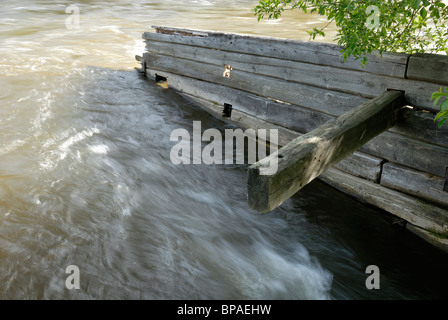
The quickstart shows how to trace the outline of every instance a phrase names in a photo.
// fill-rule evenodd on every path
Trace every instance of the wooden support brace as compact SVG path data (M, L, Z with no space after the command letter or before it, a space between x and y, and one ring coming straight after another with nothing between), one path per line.
M295 139L274 153L250 166L248 170L248 202L250 207L261 212L268 212L279 206L307 184L317 177L328 168L354 152L371 139L393 126L397 122L399 111L405 104L404 93L399 91L387 91L379 96L362 104L339 117L329 121L320 127ZM277 164L276 171L268 175L264 173L272 162Z

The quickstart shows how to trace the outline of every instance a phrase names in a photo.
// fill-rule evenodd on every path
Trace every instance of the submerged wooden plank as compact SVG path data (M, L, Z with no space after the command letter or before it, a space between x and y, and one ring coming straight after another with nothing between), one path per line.
M347 69L358 70L395 77L404 78L405 74L407 59L409 55L405 54L386 53L382 56L376 52L368 55L369 62L364 69L359 61L350 57L344 62L340 55L341 48L334 44L276 38L260 36L196 30L204 33L208 36L200 37L185 37L178 35L174 35L175 30L167 28L160 28L161 33L146 32L142 35L144 39L192 45L202 47L207 47L219 50L238 52L270 57L275 57L288 60L305 62L322 65L329 65Z
M330 168L319 177L321 180L330 185L345 193L353 196L364 202L380 208L417 226L425 229L445 233L448 231L448 211L444 209L416 198L371 182L364 179L352 176L334 168Z
M436 83L440 85L448 85L448 55L430 54L418 53L413 55L409 59L407 74L407 78L421 80Z
M404 105L403 92L389 91L376 98L363 104L341 116L328 122L319 128L292 141L275 153L250 166L248 172L248 202L251 207L261 212L267 212L282 204L286 200L332 165L346 157L361 147L365 143L385 130L393 126L397 119L399 110ZM277 165L272 172L273 163Z
M448 192L442 190L443 189L445 178L432 175L392 163L384 163L383 170L381 177L381 185L409 194L437 203L448 208Z

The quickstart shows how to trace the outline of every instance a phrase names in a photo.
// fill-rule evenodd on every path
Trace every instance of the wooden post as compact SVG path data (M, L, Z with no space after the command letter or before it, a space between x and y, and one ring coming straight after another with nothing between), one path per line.
M354 152L368 141L394 125L398 118L399 111L405 104L404 93L399 91L387 91L377 97L364 103L339 117L329 121L320 127L295 139L276 152L250 166L248 170L248 202L250 207L261 212L268 212L280 205L332 165L338 162ZM277 171L270 175L260 174L270 163L273 157L277 157Z

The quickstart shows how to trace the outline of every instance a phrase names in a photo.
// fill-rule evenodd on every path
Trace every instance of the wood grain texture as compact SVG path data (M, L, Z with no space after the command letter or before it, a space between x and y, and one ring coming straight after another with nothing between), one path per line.
M364 69L359 61L349 57L344 63L340 53L341 48L334 44L276 38L261 36L188 29L184 29L180 32L174 28L167 28L159 27L159 33L149 32L145 32L142 37L147 40L160 41L184 44L201 47L206 47L233 52L246 53L262 56L275 57L286 60L299 61L321 65L329 65L342 68L356 70L360 70L372 73L396 77L405 78L405 73L408 54L386 53L382 55L376 52L367 55L369 62ZM203 37L188 37L180 35L187 32L198 32L202 33Z
M448 164L448 148L442 147L417 140L404 136L390 132L384 132L379 136L374 138L361 147L360 151L385 159L392 162L411 167L417 170L429 173L434 175L441 176L445 176L445 169Z
M407 72L407 78L425 81L432 82L442 85L448 85L448 56L446 55L430 54L418 53L413 55L409 58L409 62Z
M383 159L369 155L359 152L354 152L354 153L337 163L333 165L333 167L345 172L349 173L355 176L363 178L376 183L380 182L380 175L381 177Z
M445 178L432 175L392 163L384 163L383 170L381 177L381 185L390 188L428 200L448 208L448 192L443 191L443 187Z

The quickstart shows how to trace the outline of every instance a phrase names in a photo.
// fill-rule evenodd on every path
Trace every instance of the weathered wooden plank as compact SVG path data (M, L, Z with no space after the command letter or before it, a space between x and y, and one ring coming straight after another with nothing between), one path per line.
M418 81L393 78L386 76L373 74L363 71L350 70L281 59L241 53L229 52L207 48L197 47L179 44L167 43L154 41L148 44L148 52L201 62L218 66L231 65L233 70L245 71L252 74L261 75L299 83L329 90L343 92L368 98L373 98L388 89L395 89L405 91L405 96L409 104L437 112L439 107L434 107L430 99L432 92L439 90L440 85Z
M269 130L274 129L278 130L278 146L284 145L296 138L298 135L298 133L287 128L263 121L258 118L245 113L239 110L232 110L232 119L222 118L222 106L217 105L214 103L196 96L182 92L180 94L191 101L195 104L216 117L221 119L226 122L233 123L237 123L239 127L246 128L250 128L256 130L260 129L264 129Z
M164 71L155 71L148 69L148 75L154 79L156 73L168 79L168 87L172 88L182 93L186 93L209 101L222 108L225 103L231 104L234 110L239 110L251 115L255 116L262 120L266 120L267 104L271 102L270 100L248 93L228 87L209 82L191 78Z
M252 100L245 100L242 104L238 102L240 94L243 99L248 96L236 90L232 91L227 91L228 88L197 80L171 74L162 74L170 79L171 86L182 93L186 93L191 97L195 96L204 100L200 105L204 105L206 99L211 99L211 103L215 111L214 116L221 117L222 110L223 106L222 97L229 97L226 101L232 104L234 108L233 120L237 121L240 124L244 123L248 125L247 121L248 116L247 111L254 112L251 109L247 110L244 106L245 103L253 104L258 102L262 105L271 102L267 100L261 101L254 95ZM333 166L339 169L374 182L378 182L381 169L381 165L382 159L357 152ZM292 124L295 122L308 124L315 114L311 112L307 117L300 113L302 109L289 105L282 106L292 108L291 113L286 118L291 120ZM275 115L285 115L281 110L278 103L274 103L274 107L271 113ZM291 124L281 119L275 123L291 129ZM256 129L262 128L266 129L269 124L258 121ZM386 184L388 169L385 170L386 178L383 178L382 183L392 188L392 185ZM443 186L443 178L437 177L438 184L441 184L440 191ZM283 145L290 141L281 134ZM262 120L259 111L251 114ZM403 186L412 186L404 181ZM413 177L409 177L410 181L417 181ZM407 175L402 174L398 175L390 175L404 177ZM240 114L235 112L237 110L244 112ZM428 187L433 188L428 180ZM208 111L212 110L209 102L209 106ZM198 104L198 98L194 101ZM387 163L386 168L391 165ZM253 118L250 123L254 123ZM427 199L434 200L432 197ZM289 137L292 136L290 131ZM300 114L297 118L296 114ZM405 159L410 160L406 156ZM432 159L431 163L435 163ZM426 176L428 174L421 173ZM223 88L226 91L222 92ZM424 189L426 191L431 189Z
M250 166L248 172L248 202L251 207L262 212L270 211L278 206L336 162L340 161L361 147L365 143L385 130L393 126L397 119L399 109L404 105L403 92L389 91L376 98L363 104L341 116L324 124L323 126L292 141L275 153ZM263 173L268 167L272 167L272 163L278 164L272 174Z
M407 108L404 108L398 122L390 131L418 140L448 148L448 126L442 126L440 129L434 121L434 114L419 110Z
M359 152L354 152L354 153L337 163L333 167L345 172L349 173L355 176L363 178L373 182L378 183L379 182L382 168L383 159L369 155Z
M446 148L424 142L390 132L384 132L379 136L374 138L361 147L360 151L388 160L392 162L411 167L420 171L427 172L439 176L445 176L445 168L448 164L448 148Z
M384 163L381 178L381 185L390 188L425 199L432 201L448 208L448 192L443 191L443 187L445 178L436 176L423 172L404 167L393 163Z
M208 35L201 37L183 37L179 35L172 35L177 30L173 28L164 28L160 27L159 31L163 33L144 32L143 37L145 39L187 44L197 46L208 47L221 50L273 57L295 61L301 61L316 64L333 66L391 76L404 78L408 54L403 54L385 53L382 57L377 53L373 53L368 55L369 62L364 69L360 64L360 62L350 57L344 62L340 55L341 48L334 44L295 40L249 35L198 30L189 29L197 32L201 32Z
M150 27L154 29L155 29L157 33L168 34L172 34L186 36L190 36L207 37L208 35L208 31L199 30L193 29L181 28L177 28L161 26L156 26L154 25Z
M215 83L237 89L257 95L274 99L319 111L326 113L340 115L350 110L369 99L336 91L326 90L323 92L321 88L287 81L259 75L255 75L250 73L238 70L232 70L230 78L224 78L223 75L224 66L212 65L186 59L181 59L169 56L163 56L152 53L144 53L143 58L146 63L147 68L157 70L164 71L206 81Z
M409 60L407 72L407 78L421 80L430 82L434 82L440 85L448 85L448 55L430 54L418 53L411 56Z
M301 133L307 133L317 128L326 122L335 118L335 117L327 114L294 105L269 101L267 105L266 121L267 121L286 127Z
M353 196L364 202L380 208L417 226L426 229L444 233L448 231L448 212L447 210L394 190L392 190L380 185L342 172L334 168L330 168L321 175L319 179L345 193Z

